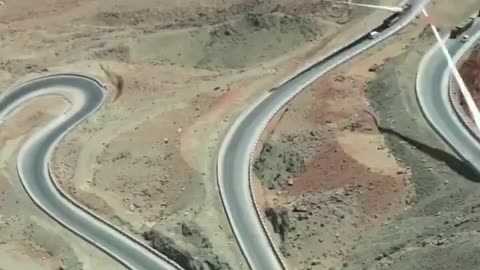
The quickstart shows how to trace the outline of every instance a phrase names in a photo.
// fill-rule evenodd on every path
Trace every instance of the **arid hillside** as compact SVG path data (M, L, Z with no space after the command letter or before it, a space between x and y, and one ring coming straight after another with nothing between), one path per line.
M462 77L467 87L470 91L477 105L480 105L480 46L477 46L471 53L467 59L463 62L459 70Z
M218 1L214 0L192 1L141 0L137 1L18 0L1 2L0 9L0 86L4 89L26 79L59 72L73 72L94 76L107 84L108 98L101 110L68 135L57 147L51 166L55 179L68 194L109 221L168 255L183 265L213 265L222 269L244 269L244 262L225 218L216 189L215 158L223 135L236 117L252 100L300 67L315 54L324 53L379 22L385 13L332 5L329 1L271 0L267 1L237 0ZM121 269L117 263L57 225L35 207L23 191L15 172L15 155L27 136L63 110L62 101L56 100L35 103L1 128L2 162L0 183L2 204L0 213L11 226L2 227L0 247L8 258L16 255L8 249L17 248L36 262L35 251L45 255L45 267L62 267L68 269ZM29 269L9 258L2 267L8 269Z

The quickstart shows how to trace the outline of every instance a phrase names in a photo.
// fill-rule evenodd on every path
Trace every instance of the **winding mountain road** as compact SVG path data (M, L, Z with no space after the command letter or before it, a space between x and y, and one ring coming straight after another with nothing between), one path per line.
M286 269L287 267L280 254L268 233L263 220L261 211L256 205L250 181L253 151L262 132L271 118L289 101L318 78L339 65L393 35L410 23L429 1L425 0L419 0L411 3L412 7L404 13L396 23L380 32L375 39L369 39L366 34L355 40L349 45L320 60L314 65L275 89L267 93L241 115L235 122L225 137L218 155L217 168L218 183L223 205L236 239L251 269L262 270Z
M480 174L480 143L467 128L456 113L449 97L449 92L450 70L446 58L437 43L424 57L420 64L417 76L416 87L417 100L425 117L431 126L454 151L460 157ZM467 32L471 37L468 42L463 43L458 39L446 39L445 44L454 61L458 61L480 38L480 23L477 19L475 23Z
M70 130L100 107L104 99L103 88L99 82L89 77L72 74L59 74L29 81L8 91L0 97L0 123L6 120L9 115L35 97L47 95L54 95L66 98L75 97L75 101L70 99L71 109L66 113L61 115L32 137L22 146L17 159L17 170L23 186L26 191L35 204L48 214L52 218L65 227L105 252L130 269L147 270L177 270L181 268L167 258L157 253L142 243L123 233L99 218L95 214L80 206L60 191L50 177L48 164L53 150L58 141Z
M104 92L101 84L93 78L75 74L58 74L29 81L10 90L0 96L0 123L6 120L10 114L20 107L25 105L33 98L43 95L54 95L61 96L68 100L74 96L76 100L70 100L71 106L70 110L57 118L29 139L21 149L17 161L18 174L27 193L35 203L53 219L111 256L130 269L147 270L172 270L181 268L170 260L134 238L122 232L73 200L56 186L49 174L49 161L54 147L65 134L98 109L104 101ZM253 150L262 131L268 122L279 109L311 83L332 69L396 33L410 23L429 0L419 0L412 3L412 7L393 25L381 31L375 39L369 39L366 33L345 47L335 51L282 85L267 93L241 115L231 128L222 144L219 154L217 167L218 183L224 207L236 238L251 269L260 270L286 269L286 266L268 235L251 193L250 174Z

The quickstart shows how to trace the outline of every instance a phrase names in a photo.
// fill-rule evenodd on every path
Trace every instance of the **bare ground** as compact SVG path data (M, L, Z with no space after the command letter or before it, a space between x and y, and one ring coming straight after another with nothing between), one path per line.
M0 66L0 85L6 87L16 81L56 72L80 72L94 76L108 83L108 102L101 111L65 138L56 151L52 165L57 180L64 189L85 205L119 226L138 235L154 230L165 233L196 261L209 260L241 270L244 263L234 242L218 199L214 170L216 152L223 133L242 108L260 92L271 88L275 81L302 64L302 60L325 46L325 42L342 29L348 30L345 38L356 33L348 22L353 16L359 22L368 12L332 8L329 3L313 1L299 3L285 0L264 2L232 0L219 3L215 1L162 1L144 0L133 3L122 1L42 1L8 1L0 7L1 49ZM14 180L14 155L21 143L19 135L31 132L7 128L1 140L10 143L3 148L9 173L4 176L12 182L4 189L13 204L21 195L23 207L42 217L31 219L21 215L18 223L25 226L7 227L6 235L13 236L7 241L36 241L39 249L53 254L52 263L62 259L63 265L74 269L101 266L105 269L119 266L102 254L97 255L83 242L68 240L77 238L56 227L50 228L43 233L50 221L35 208L22 192L19 182ZM209 239L208 248L199 252L195 245L196 239ZM24 126L30 126L38 120L34 117L25 120ZM195 234L178 231L180 223ZM60 238L51 238L47 232L60 233ZM32 246L25 242L20 247ZM368 24L376 22L369 17Z
M262 91L267 90L316 58L380 21L384 13L367 16L365 11L350 11L333 8L325 1L222 1L180 1L146 0L130 2L117 0L100 1L48 1L19 0L0 5L0 52L0 86L6 87L17 80L55 72L84 72L108 82L109 100L102 110L66 137L56 151L53 164L55 176L64 189L85 205L122 228L143 236L154 245L158 239L172 239L189 260L200 262L210 261L227 269L244 269L244 263L225 220L215 185L215 155L223 134L241 110ZM404 48L420 25L416 25L402 38L382 49L314 84L310 90L293 102L269 138L273 152L287 154L280 170L292 170L283 174L284 188L271 192L259 186L259 196L264 196L265 207L288 210L292 223L283 249L293 267L324 269L343 265L356 246L355 236L375 231L390 222L410 204L414 189L409 170L391 155L367 110L368 103L364 96L367 81L374 78L367 68L381 69L384 62ZM14 154L21 143L22 135L31 131L8 127L8 133L2 133L1 141L10 142L3 147L6 184L0 181L0 198L9 201L0 210L1 215L12 216L16 226L5 226L5 256L12 257L12 248L19 249L35 263L39 254L49 254L41 265L51 270L61 264L69 269L116 269L120 266L51 222L32 205L14 178ZM46 121L41 115L26 119L22 127ZM26 213L11 214L18 200ZM290 157L302 170L289 165Z
M254 167L259 183L257 187L257 199L261 201L266 216L271 222L271 230L278 234L278 244L293 269L469 269L475 266L471 244L463 242L466 237L435 223L426 213L440 208L438 215L450 220L464 215L454 211L471 204L469 199L455 201L444 209L445 189L450 186L451 172L459 173L457 165L450 164L448 155L424 145L421 141L426 139L429 144L444 150L444 144L427 139L432 133L416 106L412 84L419 59L428 46L424 40L431 38L424 32L425 22L418 20L398 37L361 57L313 84L280 112L263 135L263 142L257 146L257 159ZM451 17L439 15L443 27L452 27L462 15L470 15L471 9L466 5L454 13L450 3L443 1L433 6L432 15L451 13ZM456 187L464 185L455 183L451 194L469 196L470 192ZM422 152L449 164L442 167L422 156ZM377 126L373 120L378 117L373 114L370 104L379 112L382 120ZM462 245L467 251L462 260L455 259ZM421 239L423 250L410 241L416 236ZM444 249L431 247L448 243ZM416 153L405 150L410 144ZM395 58L400 52L411 52L400 57ZM414 226L417 215L421 225ZM416 141L415 131L423 139ZM433 264L435 256L443 257ZM421 254L427 259L420 264ZM443 236L452 231L452 238ZM436 229L443 232L435 236ZM386 65L389 71L382 71ZM431 191L438 189L438 195ZM375 79L374 73L381 74Z
M100 253L93 247L64 229L33 205L30 199L25 193L17 177L15 157L17 152L30 133L39 128L56 115L63 112L67 107L65 103L57 98L49 97L44 97L38 99L27 107L16 113L7 122L2 124L0 131L0 139L2 143L0 165L0 232L0 246L1 252L0 268L5 269L60 269L60 267L77 270L84 269L98 269L97 267L104 269L122 269L119 265L105 255Z
M459 72L472 96L477 106L480 104L480 81L479 77L480 73L480 49L478 44L460 64ZM463 96L460 101L464 111L466 113L471 117L471 116L465 102ZM457 86L456 82L454 85Z
M365 93L368 81L373 78L374 72L381 70L385 62L405 49L410 39L422 29L420 25L412 28L399 40L371 53L359 60L352 61L348 67L343 67L316 82L291 102L270 126L264 137L264 145L259 144L260 159L255 164L257 175L268 189L263 191L267 216L272 219L271 210L281 213L287 210L289 223L280 242L284 255L289 259L293 269L328 269L342 266L343 261L353 248L357 237L388 222L410 205L414 196L409 170L396 160L386 146L381 133L377 130Z
M478 238L478 215L477 211L479 186L478 177L467 164L461 161L433 131L422 117L412 89L416 69L424 51L430 48L435 41L431 32L425 31L420 39L413 42L414 49L396 59L370 84L368 93L374 107L382 116L380 124L383 128L387 144L397 158L410 167L415 185L415 201L410 209L387 225L383 226L378 230L363 237L350 257L346 269L452 269L475 269L479 263L477 246Z

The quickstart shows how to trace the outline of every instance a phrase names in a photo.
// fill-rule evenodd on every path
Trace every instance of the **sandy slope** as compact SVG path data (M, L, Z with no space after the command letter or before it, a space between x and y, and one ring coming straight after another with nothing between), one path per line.
M294 269L431 269L438 267L461 269L471 269L477 260L471 258L472 251L471 244L462 242L465 236L456 235L444 240L443 233L438 235L440 246L446 241L450 244L443 250L430 247L436 240L427 236L437 230L446 232L450 230L429 221L428 216L421 216L418 226L409 231L408 226L415 222L415 217L434 208L442 211L437 214L447 219L453 216L464 216L459 209L470 204L468 198L453 204L456 210L450 212L442 206L450 202L435 203L446 198L443 192L446 188L438 187L440 195L432 194L424 189L437 187L443 181L447 186L446 166L434 173L437 163L430 163L422 155L404 150L410 144L422 149L410 137L416 130L420 132L418 136L424 139L432 136L417 110L412 83L418 59L427 48L424 41L428 35L422 31L427 23L420 18L399 35L330 74L328 78L320 79L294 100L273 120L257 150L258 156L255 168L259 183L257 199L263 202L266 216L271 220L273 232L279 233L278 244ZM455 9L452 2L438 1L429 8L443 27L451 27L472 13L472 1ZM379 111L382 121L380 130L373 121L373 111L370 106ZM424 249L418 247L410 241L416 233L426 244ZM454 259L461 251L460 246L466 247L465 261ZM402 52L412 52L398 58L395 63L388 64ZM453 196L462 196L454 183ZM431 263L436 254L443 258L437 263ZM422 256L418 254L425 254L427 261L420 263ZM411 42L418 39L417 46L408 46ZM382 71L386 64L391 68L387 72ZM409 137L404 138L404 130ZM382 74L377 79L375 74ZM402 61L408 55L408 60Z
M127 1L111 0L105 1L49 0L45 1L20 0L7 2L0 7L0 86L6 87L15 81L54 72L84 72L108 82L109 98L103 110L83 124L63 141L55 153L54 173L63 187L81 202L125 229L140 234L155 228L168 233L179 245L190 246L194 257L207 260L216 250L220 262L238 268L242 261L223 214L215 187L214 158L222 135L235 115L258 93L270 88L281 73L300 62L307 51L322 46L324 38L331 38L351 16L363 16L363 12L351 14L345 10L333 8L324 2L283 0L262 2L238 0L224 1L175 1L155 0ZM20 241L20 247L28 246L22 241L34 241L39 249L52 253L54 262L60 260L67 269L99 269L119 268L114 262L52 223L30 203L14 176L14 156L23 139L31 131L22 128L39 125L49 118L32 111L21 121L10 122L2 130L2 174L9 184L1 185L6 203L0 209L0 215L14 216L15 226L6 226L2 232L5 241ZM178 229L178 222L186 222L208 238L212 246L202 251L205 256L195 253L194 240L184 237ZM37 107L45 114L45 108L53 109L55 105L45 104ZM13 205L21 204L22 213L12 213Z
M355 36L366 27L378 24L386 14L379 11L370 16L366 10L350 11L333 7L325 1L274 0L270 1L231 0L177 1L155 0L126 1L116 0L97 1L59 0L15 0L0 6L0 85L5 87L18 79L56 72L85 72L108 82L109 98L103 109L72 133L59 145L54 158L54 173L62 187L87 206L139 237L145 232L158 231L175 240L177 247L199 262L208 260L233 269L243 269L244 263L223 214L216 189L215 160L218 145L231 122L252 99L304 66L313 56L325 53ZM363 97L365 82L372 77L365 69L381 62L405 44L403 39L379 53L363 59L350 69L341 71L343 80L335 75L316 83L308 94L291 104L299 114L288 112L274 137L278 140L286 139L286 148L295 148L282 126L296 126L300 131L315 126L314 137L305 131L298 138L311 147L305 174L286 190L297 201L310 188L306 199L332 206L315 211L315 219L333 211L340 217L345 209L334 200L335 192L358 192L355 200L360 206L354 210L370 214L365 220L351 214L338 237L333 230L322 246L328 258L324 265L338 265L347 253L329 254L327 244L341 249L348 245L348 232L357 222L360 227L350 232L362 232L366 226L377 226L403 209L410 187L406 172L384 147L383 139L374 129L371 119L361 111L368 105ZM118 265L62 229L56 227L32 205L13 176L14 156L28 127L46 120L42 114L9 125L0 134L1 141L6 142L2 150L3 179L1 199L8 201L0 210L0 214L9 216L17 200L25 213L16 217L18 227L5 227L12 242L35 241L39 249L54 254L48 261L59 262L70 269L99 269L117 269ZM312 263L320 239L303 234L291 242L304 248L298 257L305 263ZM376 207L376 199L383 202L394 196L399 202L383 207ZM304 221L298 225L297 231L307 232L314 225ZM362 176L361 188L352 187L352 177ZM313 181L322 172L326 187ZM328 143L312 142L312 137L325 139ZM332 106L332 100L342 100L341 107ZM52 245L50 233L60 235ZM39 109L54 108L49 104L42 104ZM284 204L284 198L275 194L274 198ZM330 169L346 161L346 167ZM332 155L331 159L322 158L322 153ZM333 181L337 176L345 181L341 183ZM326 193L309 196L320 190ZM201 241L210 243L206 249ZM334 221L326 227L337 226ZM374 206L365 208L362 203Z

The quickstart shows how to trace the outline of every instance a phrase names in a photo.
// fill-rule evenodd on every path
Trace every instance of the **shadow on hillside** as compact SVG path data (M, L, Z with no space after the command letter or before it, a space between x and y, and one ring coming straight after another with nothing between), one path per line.
M403 135L389 128L384 128L380 126L377 126L378 130L383 134L387 134L392 135L402 140L415 147L419 150L436 160L444 162L451 170L471 181L476 182L480 182L480 178L474 169L472 168L466 163L460 159L453 155L445 151L435 148L413 139Z

